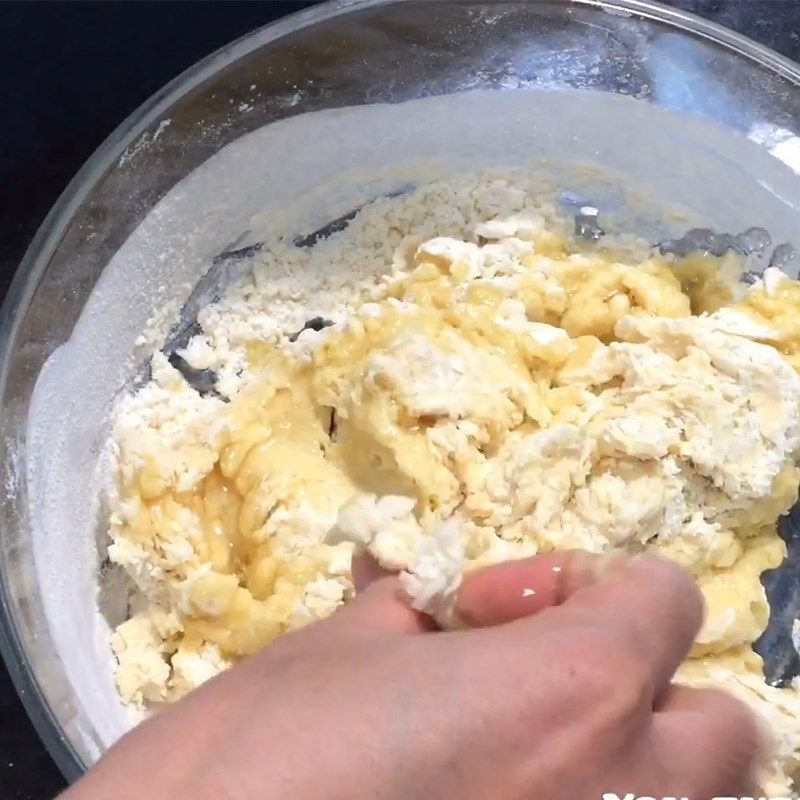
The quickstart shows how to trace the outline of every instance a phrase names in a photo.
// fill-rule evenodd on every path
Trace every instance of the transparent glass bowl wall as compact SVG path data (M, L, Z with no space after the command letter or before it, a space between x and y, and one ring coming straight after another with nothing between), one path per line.
M800 71L796 65L733 33L689 15L644 1L590 2L413 2L337 2L321 5L256 32L214 54L163 89L116 130L75 178L43 225L21 265L5 303L0 340L2 374L2 477L5 488L0 521L0 644L10 672L42 738L69 780L77 777L93 758L74 730L93 727L72 690L50 638L35 573L25 487L25 426L32 389L42 365L55 348L67 341L84 304L109 259L154 206L182 178L231 141L270 122L310 111L381 102L389 103L471 89L552 88L592 89L630 96L710 119L744 135L761 123L790 137L800 132ZM663 65L664 39L669 36L675 63ZM664 70L676 80L663 82Z

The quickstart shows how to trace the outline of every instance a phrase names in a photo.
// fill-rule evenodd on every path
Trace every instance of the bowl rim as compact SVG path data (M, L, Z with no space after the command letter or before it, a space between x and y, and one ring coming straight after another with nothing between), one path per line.
M358 10L415 1L411 0L327 0L321 3L285 16L250 32L218 49L179 74L145 101L114 129L70 181L40 225L18 266L0 309L0 398L6 395L10 357L25 313L48 265L75 213L103 175L176 101L222 69L257 49L298 30ZM19 697L41 740L66 779L72 783L82 775L86 767L46 700L26 652L8 596L5 561L0 557L0 653ZM770 48L728 28L692 13L651 0L547 0L555 6L595 8L613 14L642 18L709 40L800 86L800 65Z

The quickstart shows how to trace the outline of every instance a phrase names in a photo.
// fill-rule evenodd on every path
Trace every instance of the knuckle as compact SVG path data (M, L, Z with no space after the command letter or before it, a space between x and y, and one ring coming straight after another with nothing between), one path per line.
M600 704L610 724L617 724L638 719L651 707L654 692L651 672L641 654L629 639L618 635L610 634L606 638L606 645L597 662L598 682L596 688Z
M596 646L598 663L604 671L625 678L627 682L640 686L649 687L651 678L649 666L639 639L625 626L615 626L609 626L599 634Z
M581 645L572 650L568 667L574 676L579 675L584 694L589 700L593 716L604 727L612 727L638 719L651 707L653 694L652 678L644 660L631 642L614 632L594 629L581 635Z
M656 596L659 602L666 603L678 613L692 617L699 625L702 619L704 603L702 593L690 573L674 562L651 555L642 555L635 559L636 568L642 576L642 584L650 594Z
M692 712L692 720L688 725L684 722L680 729L682 738L688 736L691 742L691 750L684 762L690 766L686 796L733 796L744 792L754 779L754 770L765 750L762 730L756 716L745 704L726 692L714 689L687 689L682 711Z
M742 701L725 691L714 689L705 690L709 697L713 699L714 713L707 715L710 722L721 732L733 735L743 746L753 750L757 749L761 733L759 722L754 712Z

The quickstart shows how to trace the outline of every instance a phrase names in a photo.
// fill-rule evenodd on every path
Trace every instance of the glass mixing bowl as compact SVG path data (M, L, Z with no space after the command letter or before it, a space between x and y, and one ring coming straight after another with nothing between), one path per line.
M114 738L96 709L109 692L111 667L96 668L83 656L97 636L87 610L97 602L81 571L97 574L102 564L93 540L87 543L88 559L60 559L64 533L41 511L63 488L57 480L41 483L36 466L43 446L94 384L77 370L57 373L60 391L39 389L54 360L63 363L80 326L105 315L124 328L130 315L169 302L171 271L154 289L136 283L149 262L125 261L130 296L86 306L95 288L108 282L103 270L145 220L168 214L172 188L230 143L271 123L311 112L482 90L525 97L512 108L486 101L503 125L531 128L522 148L529 156L593 158L661 196L674 196L721 231L763 224L778 242L792 243L800 217L800 67L732 31L646 0L590 0L397 2L338 0L302 12L255 32L208 57L157 93L111 135L67 188L33 240L6 298L0 331L2 411L2 532L0 536L0 645L15 684L41 736L68 779L76 779ZM388 143L372 141L355 127L340 141L308 137L284 144L290 164L264 171L257 182L264 197L301 176L305 192L313 192L315 171L330 173L339 148L352 160ZM219 222L239 208L222 176L219 193L196 193L195 207L209 202L208 220L200 207L195 238L184 236L189 261L208 258L239 242ZM464 160L480 165L487 119L456 115L452 140L431 138L433 150L462 149ZM81 363L106 386L123 390L134 368L101 338ZM87 435L72 438L64 463L87 476L102 446L102 437ZM422 140L428 129L447 127L451 118L440 110L412 128ZM30 422L35 407L48 407L56 425L44 433ZM175 286L199 277L173 253ZM257 190L241 179L250 214L258 206ZM550 111L525 118L526 99ZM411 145L399 134L390 143L396 153ZM76 513L83 513L86 498L75 497ZM133 333L125 341L128 355L135 352ZM232 220L244 235L248 220ZM660 108L686 115L660 117ZM692 213L674 223L688 227ZM245 178L249 164L237 165Z

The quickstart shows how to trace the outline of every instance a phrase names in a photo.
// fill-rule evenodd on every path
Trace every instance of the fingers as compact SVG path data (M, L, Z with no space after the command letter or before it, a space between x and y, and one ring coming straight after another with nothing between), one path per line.
M468 627L489 627L530 615L550 606L557 605L579 588L596 579L609 558L576 551L564 551L522 560L508 562L478 569L466 574L456 600L456 614ZM359 596L369 587L391 575L368 552L353 561L353 581Z
M456 603L456 614L469 627L488 627L530 615L540 610L557 604L577 587L590 579L589 563L596 557L576 551L566 551L523 560L509 562L478 569L465 575ZM417 632L420 624L418 612L409 626L408 616L387 605L386 601L408 603L395 584L386 580L393 574L386 570L369 554L365 553L354 559L352 573L357 595L357 603L367 605L371 614L381 610L389 613L388 628L405 632Z
M578 551L563 551L478 569L465 575L456 600L456 613L465 624L474 628L494 626L534 614L546 608L558 605L580 588L593 582L597 577L602 558Z
M763 751L758 723L754 715L745 705L726 693L716 690L671 686L665 695L659 710L655 715L652 740L654 757L658 760L665 786L674 794L700 800L720 796L742 796L753 786L755 768Z
M464 623L473 628L495 626L535 614L559 605L592 621L593 626L603 627L642 662L639 671L647 674L655 692L668 685L676 669L687 653L702 622L702 597L690 576L674 564L652 557L599 556L577 551L565 551L479 569L466 575L456 601L456 613ZM358 597L349 610L371 628L402 633L417 633L435 628L427 618L410 608L397 578L386 578L387 573L368 555L355 560L353 571Z
M370 585L383 578L389 577L392 573L384 569L372 555L366 552L353 558L352 569L352 578L357 595L367 589Z
M621 560L604 572L599 579L578 589L563 604L564 609L590 619L593 626L609 631L621 651L634 654L652 680L654 690L658 691L669 684L677 668L687 654L702 623L704 599L690 575L672 562L649 556L637 556Z
M411 608L398 577L385 570L368 554L364 554L353 561L353 581L356 588L356 598L337 614L341 623L351 625L353 629L368 632L376 631L401 634L417 634L435 629L434 623L426 616Z
M508 562L478 569L466 574L456 600L456 614L466 625L473 628L494 626L533 614L545 608L557 605L580 587L594 580L604 559L579 551L564 551L522 560ZM388 611L385 601L408 603L392 583L385 582L393 574L386 570L369 554L365 553L354 559L352 572L358 603L366 603L377 612L377 597L382 597L382 609ZM403 616L396 608L389 612L394 622L389 625L397 631L398 618ZM402 628L409 633L408 620L404 618ZM415 632L419 626L419 619L411 627ZM364 597L368 589L371 593L369 597ZM380 583L377 590L371 588Z

